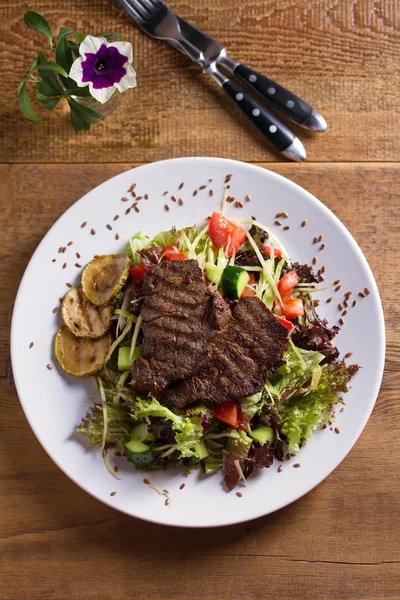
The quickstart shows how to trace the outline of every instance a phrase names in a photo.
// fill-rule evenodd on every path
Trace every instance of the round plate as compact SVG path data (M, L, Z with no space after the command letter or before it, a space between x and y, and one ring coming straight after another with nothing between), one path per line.
M185 158L154 163L122 173L91 191L69 209L53 226L35 252L22 279L13 314L11 341L13 371L19 397L29 423L43 447L58 466L75 482L99 500L129 515L161 524L191 527L221 526L253 519L272 512L296 500L322 481L346 456L362 431L373 408L381 381L384 361L384 320L379 295L372 273L359 247L341 222L320 202L300 187L275 173L243 163L218 158ZM350 392L345 396L346 410L338 413L336 425L340 428L340 436L329 430L315 432L314 437L293 460L301 463L301 468L292 468L293 461L285 462L283 472L277 473L278 462L251 478L241 497L223 492L220 473L205 479L195 472L187 477L182 470L152 472L146 476L161 489L168 489L172 499L168 507L164 498L142 482L146 474L133 472L131 465L122 458L115 459L123 480L117 481L106 470L98 449L89 449L86 438L73 434L93 399L99 399L91 379L80 380L61 372L53 358L53 337L61 322L59 311L52 312L68 289L67 284L77 284L82 270L74 264L86 265L94 255L122 252L129 237L139 230L151 236L162 230L202 223L211 212L220 208L226 174L232 174L229 193L244 204L242 208L227 204L227 218L245 219L254 216L264 224L275 228L293 260L310 264L314 255L318 255L318 267L325 266L326 284L340 278L341 287L320 292L319 313L334 325L339 315L337 308L346 291L358 292L367 286L372 293L363 299L357 297L357 306L348 310L344 325L336 339L342 354L353 351L352 361L363 367L355 377ZM281 220L291 228L285 231L273 224L277 212L287 212L289 217ZM134 182L140 212L126 210L134 202L128 190ZM313 244L313 237L323 235L324 250ZM185 200L183 204L172 200L171 195ZM368 345L364 332L368 322ZM59 247L67 247L64 253L58 253ZM324 302L329 296L334 297L331 303ZM308 225L300 227L305 218Z

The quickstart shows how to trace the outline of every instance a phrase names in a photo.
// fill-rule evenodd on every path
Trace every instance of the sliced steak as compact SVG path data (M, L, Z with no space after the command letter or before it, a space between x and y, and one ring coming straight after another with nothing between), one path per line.
M280 361L288 342L288 330L280 324L260 300L254 297L246 297L234 307L231 318L225 330L210 343L205 361L197 374L173 385L167 391L164 401L178 407L184 407L199 401L204 401L217 404L230 400L235 400L255 394L263 388L269 370Z
M132 368L132 376L139 392L148 392L159 395L172 381L185 378L195 373L207 357L207 349L210 338L219 330L223 328L231 317L230 309L219 294L213 294L206 285L198 262L194 260L164 262L148 271L145 277L142 291L145 297L142 309L143 325L143 359L137 359Z

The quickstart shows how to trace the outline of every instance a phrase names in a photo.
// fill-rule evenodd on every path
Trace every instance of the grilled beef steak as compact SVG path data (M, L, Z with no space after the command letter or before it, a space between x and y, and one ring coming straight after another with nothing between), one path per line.
M240 301L234 308L226 329L212 340L207 349L207 355L201 367L195 375L172 385L167 391L165 402L178 407L184 407L199 401L204 401L217 404L230 400L237 400L255 394L263 388L269 370L281 359L288 342L288 330L280 324L260 300L255 297L247 297Z
M183 379L193 374L205 360L210 339L220 330L224 328L231 315L229 308L221 296L210 291L205 283L202 272L196 260L169 261L152 268L145 276L142 290L145 297L142 310L143 324L143 359L136 360L132 368L132 376L139 392L148 392L158 395L174 380Z

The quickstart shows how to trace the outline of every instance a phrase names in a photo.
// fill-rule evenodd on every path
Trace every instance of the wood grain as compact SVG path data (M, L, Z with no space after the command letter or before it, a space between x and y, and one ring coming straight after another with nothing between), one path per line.
M0 290L0 480L0 598L10 600L80 600L87 597L97 600L119 600L132 593L137 600L174 599L221 599L343 600L398 600L400 585L400 549L398 525L398 508L400 437L400 407L397 396L400 385L399 308L397 298L397 253L400 164L268 164L263 165L294 180L321 199L339 217L355 236L371 265L381 291L387 326L387 359L382 388L373 413L361 437L347 458L322 484L299 501L277 513L248 524L203 531L162 528L127 517L101 504L72 483L51 461L34 436L22 412L12 381L8 343L12 304L21 276L36 246L51 225L72 203L101 182L133 165L129 164L0 165L1 226L2 230Z
M128 162L134 158L138 162L185 155L216 155L250 161L276 161L277 157L264 140L236 111L223 94L195 64L166 45L146 37L129 19L108 0L93 0L88 3L72 0L66 4L45 0L37 0L36 8L46 16L55 31L62 26L87 33L105 30L119 30L133 44L135 65L138 77L138 88L123 95L121 104L115 113L88 132L75 135L69 124L65 106L45 115L45 125L38 126L25 120L19 112L16 91L17 83L40 49L45 49L46 41L34 32L27 30L22 19L26 4L23 0L2 2L0 9L0 46L2 82L2 102L0 108L0 161L27 162ZM225 44L233 57L276 79L320 110L328 121L329 129L323 136L300 132L311 161L394 161L400 158L400 137L398 85L400 78L398 51L400 40L400 13L398 0L356 0L341 2L330 0L249 0L245 4L232 0L199 0L195 3L177 0L171 5L177 12Z

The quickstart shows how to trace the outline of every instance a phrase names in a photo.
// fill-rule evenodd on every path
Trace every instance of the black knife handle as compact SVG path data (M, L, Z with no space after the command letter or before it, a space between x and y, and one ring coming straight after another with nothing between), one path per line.
M303 126L309 119L313 111L312 107L291 92L272 80L241 64L238 64L233 71L238 78L261 96L265 100L275 107L293 121Z
M296 140L301 144L290 130L273 114L255 99L240 86L231 80L227 79L222 84L223 88L235 105L252 123L267 139L278 151L283 152L293 145ZM303 160L306 158L300 155L297 160Z

